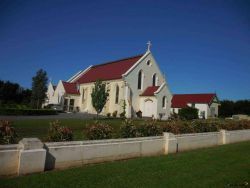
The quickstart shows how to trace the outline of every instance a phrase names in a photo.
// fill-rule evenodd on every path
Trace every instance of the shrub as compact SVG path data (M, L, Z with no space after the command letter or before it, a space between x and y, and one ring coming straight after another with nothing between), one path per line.
M179 120L179 115L176 113L174 112L170 114L170 118L168 119L173 120Z
M54 110L42 109L26 109L10 108L0 108L0 115L55 115L58 113Z
M123 118L125 118L125 112L121 112L123 113L120 113L120 117Z
M112 138L112 133L113 129L110 125L98 122L97 120L93 125L88 126L86 129L86 135L88 139L93 140L104 139L108 139Z
M177 126L175 126L175 121L167 121L163 126L162 124L162 128L163 132L170 132L174 134L179 134L179 130Z
M11 126L11 122L6 120L1 120L0 123L0 144L13 144L17 143L17 135L14 128L12 127Z
M117 111L115 111L112 113L112 117L117 117Z
M137 129L132 120L125 119L120 128L120 134L122 138L133 138L137 136Z
M160 128L156 125L156 121L154 120L150 120L152 121L147 121L145 126L144 127L143 132L143 136L157 136L162 134L162 132Z
M178 115L179 113L179 117L184 120L189 120L198 119L198 109L190 107L188 107L180 109Z
M248 120L241 120L237 121L233 120L228 120L224 121L224 122L220 124L220 129L231 130L249 129L250 129L250 121Z
M142 118L142 112L139 110L140 111L136 112L136 116L139 118Z
M72 141L73 139L73 133L71 129L67 127L61 126L61 124L57 119L56 121L50 122L50 127L48 131L48 141L58 142L63 141Z
M200 120L197 120L192 122L192 127L194 128L194 132L198 133L205 132L214 132L219 130L219 126L218 122L214 121L210 121L206 120L207 121L202 120L204 121Z
M107 113L107 117L110 117L111 115L111 113Z

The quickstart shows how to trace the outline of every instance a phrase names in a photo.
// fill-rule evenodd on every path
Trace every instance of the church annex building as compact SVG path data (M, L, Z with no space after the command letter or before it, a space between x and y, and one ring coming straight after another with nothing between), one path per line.
M49 83L45 105L52 104L61 105L65 111L77 111L95 114L96 112L92 105L91 93L94 86L95 81L99 79L106 83L107 88L109 91L109 96L106 104L101 114L104 115L111 114L116 111L118 115L123 112L122 104L126 103L126 117L136 117L136 112L141 111L143 117L151 117L164 119L168 119L173 112L178 113L178 110L186 106L191 106L196 107L199 111L199 116L203 118L214 117L218 115L218 97L214 94L198 94L198 97L193 97L191 101L186 95L172 95L169 88L168 84L161 71L149 48L150 44L145 54L143 54L106 63L98 65L90 66L86 69L79 72L66 81L62 81L60 80L56 87Z

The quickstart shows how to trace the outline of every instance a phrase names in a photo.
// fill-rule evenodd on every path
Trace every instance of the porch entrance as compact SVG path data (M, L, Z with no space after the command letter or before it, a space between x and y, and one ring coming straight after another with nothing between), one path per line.
M145 117L152 117L154 113L153 110L154 109L153 106L153 101L151 100L147 100L144 102L144 106L143 115Z

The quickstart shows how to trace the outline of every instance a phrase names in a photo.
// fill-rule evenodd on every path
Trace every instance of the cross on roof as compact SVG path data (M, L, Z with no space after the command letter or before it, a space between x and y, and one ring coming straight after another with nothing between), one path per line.
M148 47L147 45L147 51L150 51L150 49L152 45L151 41L148 41L147 43Z

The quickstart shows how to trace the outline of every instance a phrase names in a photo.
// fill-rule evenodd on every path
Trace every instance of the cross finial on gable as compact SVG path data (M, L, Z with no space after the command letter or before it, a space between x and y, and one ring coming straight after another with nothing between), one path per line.
M150 51L150 49L152 45L151 41L148 41L147 43L148 47L147 45L147 51Z

